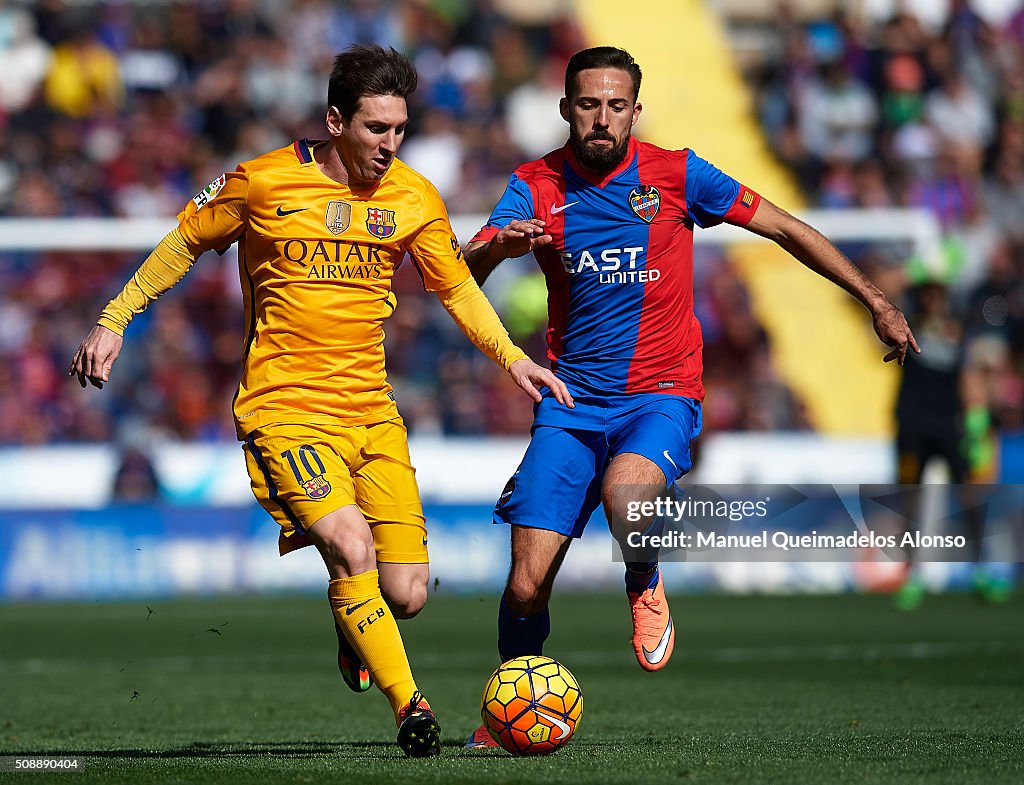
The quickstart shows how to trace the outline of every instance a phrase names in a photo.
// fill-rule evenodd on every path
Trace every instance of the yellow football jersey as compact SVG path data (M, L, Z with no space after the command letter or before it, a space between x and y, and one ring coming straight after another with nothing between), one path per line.
M264 424L288 422L341 422L354 425L382 422L398 415L385 371L383 322L393 307L388 301L393 274L408 253L429 292L452 289L470 276L441 198L429 181L396 159L379 183L355 186L339 184L322 173L311 152L320 143L303 140L242 164L206 187L178 216L180 233L193 254L237 243L247 331L242 374L233 407L239 438Z

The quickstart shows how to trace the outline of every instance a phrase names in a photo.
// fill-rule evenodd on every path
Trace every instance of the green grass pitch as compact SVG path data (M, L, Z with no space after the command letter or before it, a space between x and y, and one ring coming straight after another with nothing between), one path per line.
M376 690L362 696L347 692L335 668L333 632L325 600L306 597L262 597L184 601L125 604L0 605L0 754L77 755L86 757L86 771L78 774L0 774L4 782L133 783L390 783L709 783L899 783L1008 783L1024 783L1024 602L1019 596L1003 607L985 606L966 594L929 597L917 612L902 615L882 596L796 597L671 596L678 629L675 657L665 672L646 675L633 661L624 596L555 596L552 633L546 651L572 669L585 691L585 711L576 739L550 758L515 759L500 751L465 753L460 743L478 721L480 689L495 664L494 596L447 598L442 590L403 631L421 687L439 714L446 744L440 759L406 760L394 744L394 728L386 702Z

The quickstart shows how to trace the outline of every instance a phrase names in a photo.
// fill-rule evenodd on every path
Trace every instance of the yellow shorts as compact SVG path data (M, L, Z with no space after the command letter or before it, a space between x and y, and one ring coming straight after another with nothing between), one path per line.
M244 443L247 467L255 497L281 527L280 550L282 554L310 544L305 532L323 516L345 506L355 504L371 526L378 561L392 563L428 563L425 520L408 451L406 428L400 418L365 426L337 427L296 423L267 425L250 433Z

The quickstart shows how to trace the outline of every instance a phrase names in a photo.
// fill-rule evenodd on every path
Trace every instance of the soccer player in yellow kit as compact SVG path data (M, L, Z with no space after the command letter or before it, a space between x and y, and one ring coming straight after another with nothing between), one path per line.
M395 304L390 290L393 273L408 253L424 282L478 347L506 369L518 385L539 402L539 387L549 387L564 404L573 405L564 384L516 348L469 272L440 197L428 181L395 158L407 126L406 98L416 87L416 73L404 55L375 46L355 46L337 56L328 86L327 142L300 141L243 164L210 184L178 215L179 226L168 234L106 309L76 354L68 373L102 388L120 351L127 322L178 281L203 252L237 243L247 328L241 380L232 406L255 496L281 526L281 553L313 543L324 559L330 578L328 594L344 652L346 642L357 672L364 664L369 678L345 679L359 692L373 680L389 700L399 726L398 743L409 756L438 754L440 726L414 681L395 618L412 618L426 602L428 573L427 534L403 425L385 371L383 322Z

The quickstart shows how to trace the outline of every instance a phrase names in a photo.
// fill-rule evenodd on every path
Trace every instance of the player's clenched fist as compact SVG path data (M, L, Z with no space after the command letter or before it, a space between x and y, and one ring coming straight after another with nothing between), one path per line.
M107 328L97 325L90 332L77 350L68 372L69 376L77 375L80 384L84 389L87 381L96 387L102 389L103 383L108 381L111 369L121 350L123 337Z

